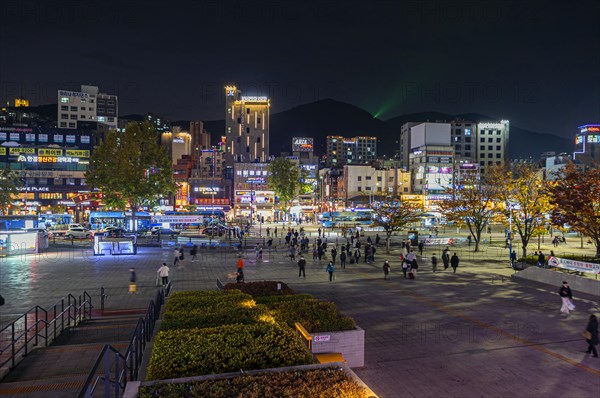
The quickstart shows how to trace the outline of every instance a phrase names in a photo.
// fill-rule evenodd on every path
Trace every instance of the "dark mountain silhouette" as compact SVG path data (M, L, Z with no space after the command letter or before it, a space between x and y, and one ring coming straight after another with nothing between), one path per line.
M378 153L382 155L392 155L399 147L398 142L402 124L408 122L423 122L450 121L458 118L475 122L497 121L499 118L473 113L459 114L455 115L438 112L424 112L402 115L384 121L373 117L369 112L353 105L329 99L305 104L271 115L270 140L271 153L277 155L282 152L290 152L292 137L313 137L315 144L315 152L319 155L325 154L326 136L331 135L340 135L347 137L366 135L378 137ZM573 140L553 135L526 130L511 123L509 149L511 158L539 158L541 153L551 151L569 153L573 151ZM210 132L213 142L217 142L225 130L225 120L213 120L204 122L205 129ZM56 118L57 104L50 104L30 108L41 116ZM189 127L189 122L184 120L171 123L185 128ZM143 115L120 116L132 120L143 120Z
M271 153L276 155L282 152L290 152L292 137L299 136L312 137L315 141L315 150L318 155L325 154L326 136L331 135L341 135L349 138L358 135L370 135L378 137L378 154L392 155L399 147L398 142L402 124L408 122L423 122L450 121L458 118L475 122L487 122L500 120L499 118L473 113L469 113L453 115L439 112L423 112L403 115L384 121L373 117L370 113L353 105L328 99L317 102L301 105L279 113L271 115ZM530 131L511 124L510 129L509 149L511 158L531 158L538 159L543 152L551 151L572 153L573 147L571 140L557 136ZM212 133L213 141L221 136L225 129L224 120L205 122L205 128Z

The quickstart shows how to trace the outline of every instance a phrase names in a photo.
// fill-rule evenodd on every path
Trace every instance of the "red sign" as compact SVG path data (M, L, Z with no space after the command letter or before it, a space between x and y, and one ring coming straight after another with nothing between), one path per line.
M226 198L214 198L214 202L212 198L195 198L194 200L194 204L199 205L213 205L211 204L218 205L230 205L230 200Z

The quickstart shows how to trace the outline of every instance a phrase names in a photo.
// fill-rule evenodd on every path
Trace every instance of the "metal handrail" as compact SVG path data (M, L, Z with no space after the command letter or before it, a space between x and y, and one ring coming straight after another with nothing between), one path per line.
M67 297L67 304L65 308L65 296L55 303L49 311L37 305L33 307L0 330L0 342L6 340L7 344L0 347L0 368L10 362L11 371L32 349L40 346L40 339L43 339L45 348L67 328L74 326L80 322L91 317L92 304L90 295L85 291L76 299L71 293ZM10 348L10 354L3 359L2 355ZM49 321L49 313L54 316ZM54 332L50 339L50 331ZM2 336L8 336L3 340ZM23 352L22 356L18 355Z
M99 386L103 384L105 398L110 398L112 390L115 397L119 397L124 390L128 381L137 380L146 344L151 340L156 322L159 317L162 306L169 295L172 286L170 281L165 288L157 291L155 300L151 300L144 316L139 318L125 354L121 353L109 344L105 345L98 358L78 396L80 398L91 398ZM103 363L105 371L100 375L96 374ZM111 365L114 365L114 369L111 373Z

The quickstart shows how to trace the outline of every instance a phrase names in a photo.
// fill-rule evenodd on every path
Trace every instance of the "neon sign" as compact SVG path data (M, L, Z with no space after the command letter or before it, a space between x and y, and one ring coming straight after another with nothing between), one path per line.
M268 98L265 96L243 96L241 97L242 101L253 102L264 102L268 101Z

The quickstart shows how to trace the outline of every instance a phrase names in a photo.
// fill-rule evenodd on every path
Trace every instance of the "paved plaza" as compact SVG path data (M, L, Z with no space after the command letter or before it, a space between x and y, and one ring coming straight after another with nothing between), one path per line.
M451 269L432 273L428 259L434 250L440 255L440 248L426 248L415 280L403 279L396 251L389 256L384 255L385 248L379 247L374 264L358 263L336 270L336 280L329 282L324 263L313 263L311 255L307 256L306 278L299 278L297 266L280 250L266 253L262 262L255 262L253 249L246 251L245 280L277 280L285 282L298 292L310 293L321 299L334 301L342 311L352 316L366 332L365 367L354 371L381 397L600 397L600 360L584 353L586 345L580 334L586 325L589 314L600 312L598 297L574 293L576 309L569 317L559 314L558 286L511 280L512 271L500 257L484 260L483 256L498 252L495 248L488 249L485 255L473 254L468 247L457 248L462 261L455 275ZM170 265L174 291L193 289L214 289L217 277L226 282L235 267L236 253L219 249L202 252L198 261L192 263L188 254L184 267L172 267L172 251L158 248L140 248L137 256L93 257L88 247L64 247L44 254L0 259L0 287L7 304L0 308L0 322L4 325L34 305L49 306L68 293L78 295L84 290L91 294L95 307L100 304L100 287L104 287L107 295L106 309L145 308L156 293L156 271L163 260ZM139 292L135 295L128 294L129 270L133 265L137 271ZM384 259L391 259L392 272L389 280L384 280L381 267Z

